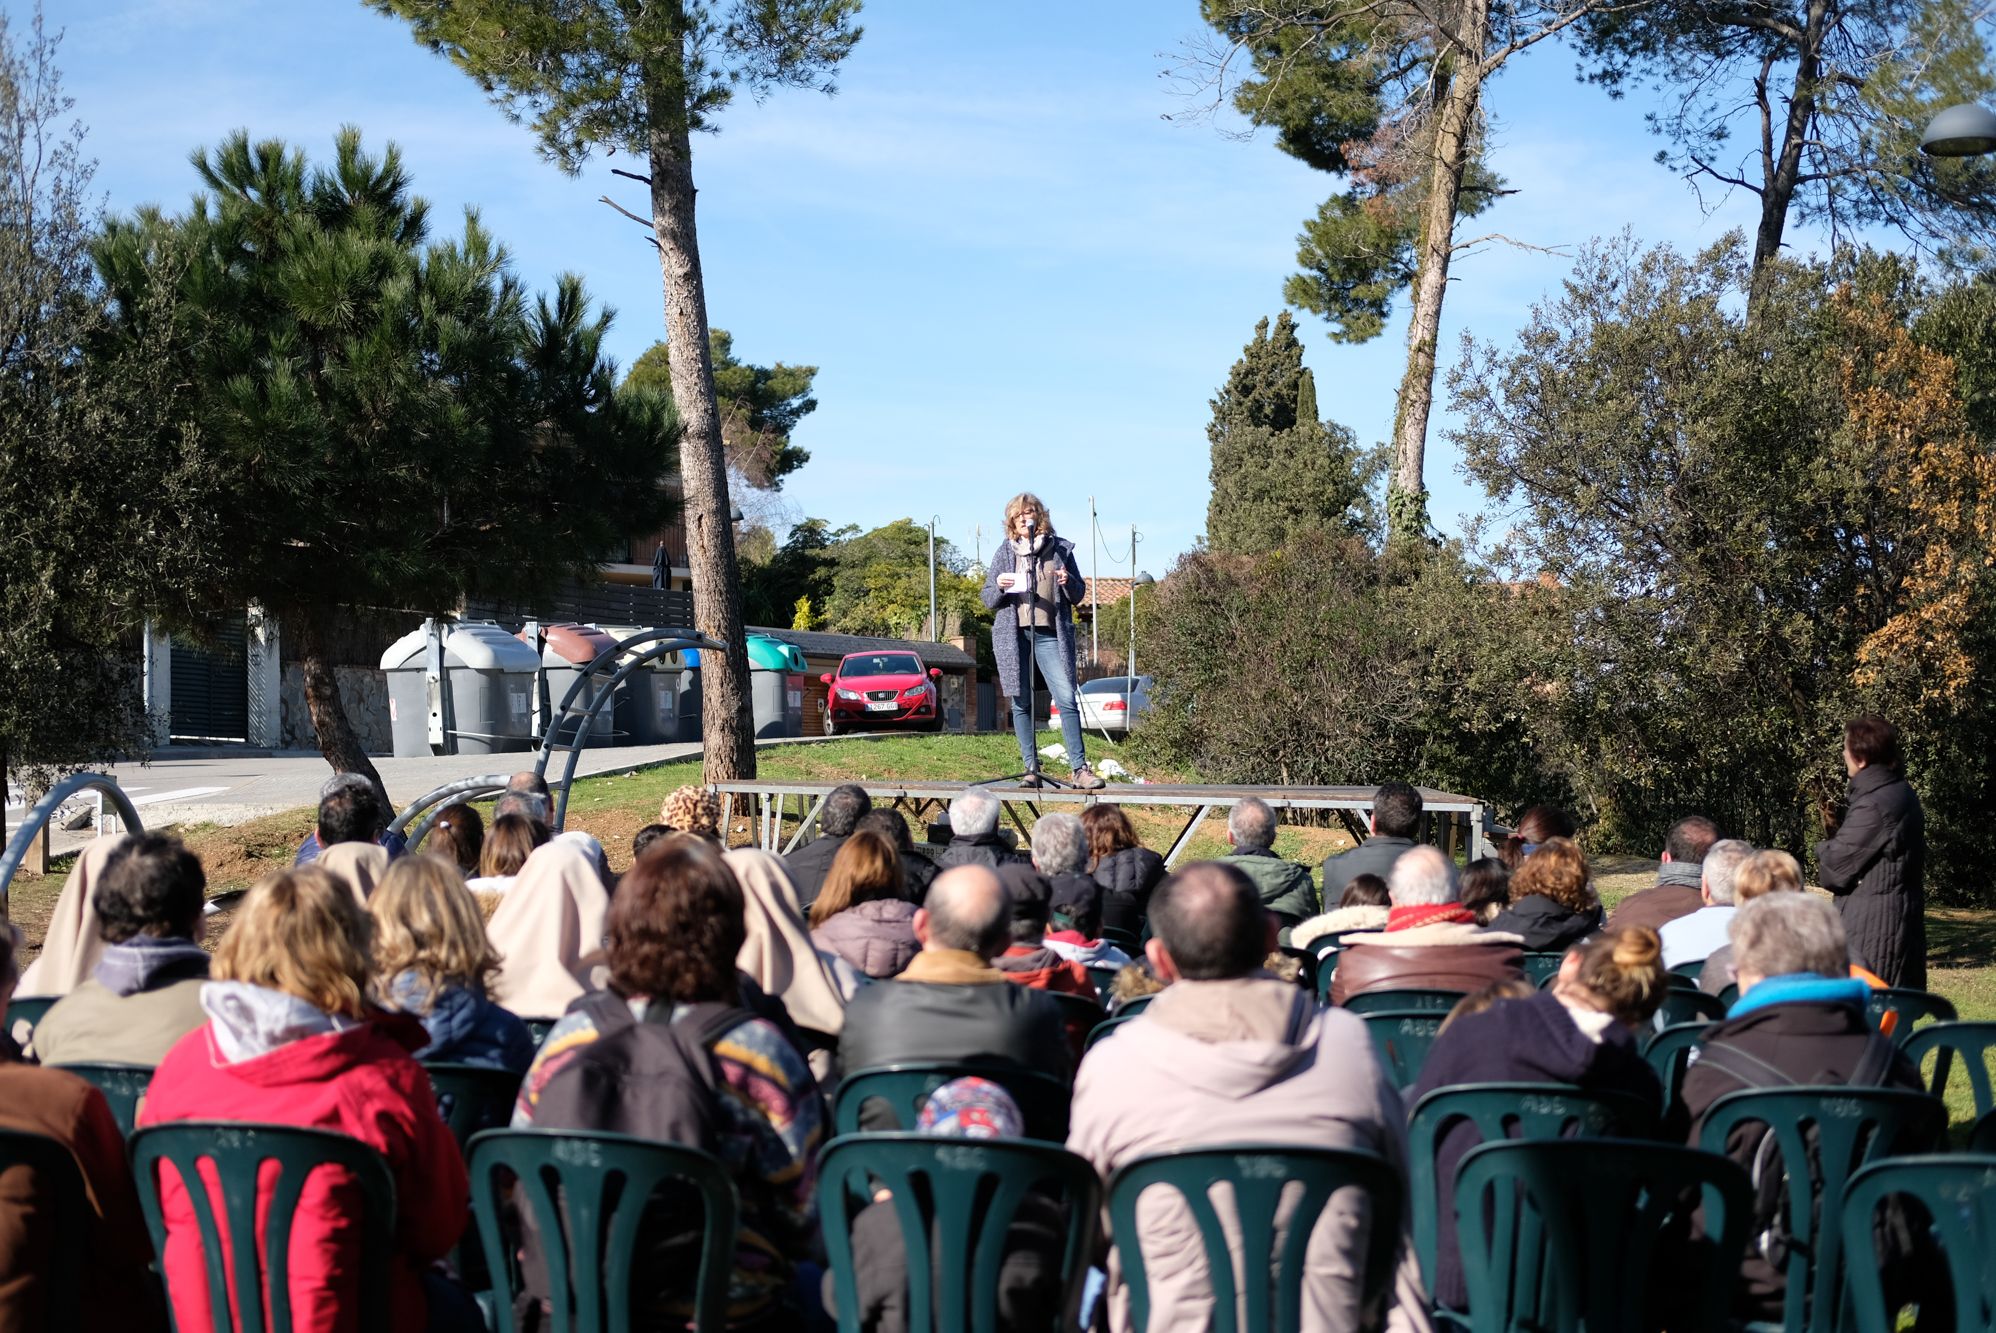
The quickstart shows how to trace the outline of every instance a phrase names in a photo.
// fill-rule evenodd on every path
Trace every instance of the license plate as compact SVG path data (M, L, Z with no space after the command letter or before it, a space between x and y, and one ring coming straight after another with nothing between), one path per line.
M897 710L898 706L897 701L869 701L866 705L867 710L871 712L892 712Z

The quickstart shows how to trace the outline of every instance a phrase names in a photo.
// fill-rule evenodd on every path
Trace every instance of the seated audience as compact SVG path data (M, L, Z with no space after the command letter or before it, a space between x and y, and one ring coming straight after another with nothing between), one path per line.
M412 854L395 861L368 904L373 923L373 990L384 1007L417 1017L429 1038L414 1054L419 1061L478 1065L523 1073L532 1059L535 1046L523 1021L487 998L488 987L500 965L477 905L455 866L435 854Z
M1028 1192L1008 1230L997 1283L997 1329L1002 1333L1058 1328L1063 1294L1060 1277L1068 1227L1056 1200ZM850 1239L862 1330L866 1333L904 1333L908 1328L908 1253L891 1193L883 1189L852 1219ZM982 1139L1025 1137L1024 1117L1014 1098L996 1082L968 1076L941 1085L922 1106L915 1129L919 1133L943 1138ZM834 1278L828 1271L823 1282L823 1304L828 1314L837 1315ZM951 1258L937 1254L938 1264Z
M42 1064L93 1063L158 1064L179 1039L206 1021L199 994L209 974L210 956L196 943L203 921L205 877L199 860L173 834L147 833L122 838L104 866L93 896L98 933L105 945L91 975L48 1011L34 1031L35 1056Z
M1063 897L1061 888L1055 887L1051 902L1051 919L1043 940L1046 946L1070 960L1087 968L1124 968L1133 961L1125 951L1101 938L1099 911L1104 897L1092 882L1088 891L1073 897Z
M1487 926L1510 905L1510 884L1511 870L1499 856L1485 856L1472 861L1463 869L1459 882L1461 901L1480 925Z
M102 1094L80 1077L58 1069L38 1068L16 1058L11 1042L0 1042L0 1129L40 1135L56 1142L72 1156L85 1187L87 1212L81 1231L84 1282L77 1293L80 1327L88 1333L146 1333L166 1327L149 1270L152 1254L119 1127ZM54 1223L57 1198L47 1182L23 1166L0 1172L0 1329L51 1330L49 1281L61 1237ZM0 1030L18 981L16 931L0 921Z
M118 834L96 838L83 846L52 910L41 953L22 973L16 993L22 996L66 995L91 977L107 945L99 925L95 891L111 858L127 846L130 835Z
M1033 989L1049 990L1095 998L1099 996L1085 968L1045 944L1044 936L1051 917L1051 887L1045 877L1029 866L1006 866L997 873L1010 898L1010 946L994 960L994 966L1010 980Z
M1803 893L1772 892L1739 907L1729 928L1742 993L1725 1019L1706 1030L1684 1075L1681 1097L1692 1120L1688 1141L1696 1146L1706 1114L1720 1097L1746 1089L1794 1085L1922 1088L1918 1072L1885 1035L1874 1032L1865 1015L1868 986L1851 976L1844 924L1834 906ZM1734 1313L1741 1319L1781 1323L1786 1279L1764 1249L1778 1234L1782 1192L1761 1189ZM1737 1131L1727 1144L1727 1155L1754 1172L1765 1130L1750 1124Z
M1653 1018L1669 985L1656 933L1643 926L1600 934L1566 955L1554 985L1540 992L1524 981L1499 985L1525 988L1523 996L1500 1001L1479 1012L1473 1007L1487 992L1467 998L1450 1017L1428 1056L1409 1098L1410 1106L1437 1089L1466 1084L1504 1082L1570 1084L1587 1091L1626 1092L1652 1106L1662 1101L1660 1080L1640 1054L1638 1034ZM1468 1299L1459 1253L1453 1207L1439 1206L1438 1263L1432 1286L1437 1301L1450 1309L1464 1310ZM1457 1170L1464 1155L1482 1141L1472 1122L1460 1121L1442 1135L1435 1152L1438 1199L1453 1200ZM1545 855L1554 840L1524 860L1521 871Z
M1255 884L1264 906L1283 927L1292 927L1319 914L1318 893L1307 868L1281 858L1272 849L1278 827L1273 809L1257 797L1244 797L1230 809L1227 822L1227 838L1232 850L1218 861L1235 868Z
M321 787L320 810L322 817L330 813L335 827L346 831L365 821L368 831L354 838L342 836L339 841L376 842L392 859L406 850L406 838L400 833L386 830L395 812L384 791L362 774L344 772L335 774ZM294 865L312 864L331 843L327 842L323 830L316 828L301 844L294 858Z
M1001 865L1026 863L1028 858L1021 856L997 831L1002 809L1001 802L988 792L973 786L952 800L948 813L951 839L938 859L938 866L945 870L961 866L980 866L994 870Z
M1378 875L1363 873L1354 876L1348 881L1336 908L1296 926L1291 933L1292 944L1298 948L1309 948L1315 941L1343 932L1380 929L1387 923L1390 900L1386 881Z
M632 838L632 851L633 861L643 856L652 846L674 834L674 830L660 822L643 826Z
M1735 911L1735 877L1741 865L1755 853L1751 844L1737 839L1721 839L1709 848L1701 864L1701 899L1705 905L1697 911L1666 923L1659 932L1663 943L1665 967L1671 968L1705 959L1728 943L1727 928Z
M1623 900L1610 915L1609 925L1616 928L1642 924L1659 931L1670 921L1689 915L1702 907L1702 860L1721 835L1715 822L1695 813L1679 820L1669 828L1662 853L1657 884Z
M724 850L725 842L720 820L720 803L713 793L699 786L686 785L669 794L662 806L660 821L673 831L699 837Z
M835 1069L834 1057L845 1022L845 1008L851 996L866 984L866 978L837 955L815 944L779 856L745 847L725 853L724 863L737 878L745 900L745 938L736 960L737 968L768 997L781 1003L805 1044L815 1075L828 1082Z
M476 893L507 893L535 850L547 842L549 835L547 826L520 813L495 816L490 832L483 839L477 877L468 881L468 887Z
M1167 873L1162 856L1142 845L1127 814L1114 803L1097 803L1083 809L1080 818L1088 837L1090 872L1103 889L1102 927L1140 935L1150 897Z
M1011 900L1005 887L990 869L965 865L940 873L913 925L923 949L897 978L866 986L850 1001L840 1055L846 1072L909 1061L993 1060L1066 1077L1070 1067L1060 1011L1054 1002L1029 987L1008 984L1006 975L991 964L1010 944Z
M320 867L307 865L267 876L248 893L217 950L202 1000L211 1020L178 1043L157 1069L139 1115L140 1126L220 1119L328 1130L360 1140L383 1155L394 1178L396 1213L390 1286L390 1322L394 1333L482 1326L470 1296L432 1267L458 1240L468 1221L469 1182L456 1142L440 1118L429 1080L412 1056L429 1038L414 1017L381 1012L367 1002L369 921L350 889ZM359 1297L355 1204L335 1173L322 1171L309 1180L297 1205L291 1244L290 1298L294 1327L321 1331L351 1326ZM160 1186L167 1238L160 1260L177 1326L188 1330L212 1327L204 1250L187 1183L172 1167L163 1167Z
M1167 879L1153 897L1148 961L1168 985L1139 1016L1089 1052L1077 1079L1068 1147L1092 1163L1105 1179L1137 1157L1211 1145L1248 1142L1357 1149L1377 1153L1406 1180L1405 1108L1382 1072L1361 1019L1346 1012L1318 1008L1313 997L1259 971L1276 933L1253 883L1223 862L1193 865ZM1403 1221L1400 1234L1374 1237L1362 1207L1329 1207L1311 1233L1300 1312L1304 1329L1353 1329L1381 1322L1389 1329L1425 1329L1427 1305ZM1145 1202L1143 1235L1153 1328L1209 1328L1214 1299L1202 1248L1183 1202L1164 1192ZM1371 1243L1402 1249L1384 1313L1360 1310L1357 1277ZM1126 1333L1131 1323L1119 1257L1111 1253L1107 1292L1110 1329Z
M1376 790L1368 822L1370 836L1355 847L1327 859L1323 868L1323 902L1341 901L1344 890L1356 875L1369 874L1385 879L1401 854L1414 847L1424 803L1417 789L1407 783L1386 783Z
M654 848L625 874L607 921L608 986L585 997L551 1030L522 1086L513 1127L613 1132L701 1148L728 1164L740 1201L739 1230L727 1302L729 1328L783 1329L800 1326L793 1266L813 1253L815 1158L825 1123L822 1099L806 1059L774 1024L749 1011L734 960L747 943L743 887L711 841L677 836ZM691 1310L691 1274L698 1233L685 1231L686 1210L670 1190L662 1192L641 1232L634 1328L684 1327ZM546 1328L550 1295L546 1262L530 1225L524 1269L526 1296ZM689 1064L689 1050L704 1052L712 1063Z
M1799 862L1788 852L1771 849L1754 852L1741 863L1733 875L1734 905L1736 909L1767 893L1776 891L1799 892L1804 890L1804 876ZM1727 942L1709 953L1698 978L1701 991L1717 996L1737 982L1729 933Z
M1561 952L1598 931L1602 922L1602 907L1590 879L1589 868L1577 845L1567 838L1554 838L1542 844L1522 860L1509 879L1510 905L1488 923L1491 930L1514 934L1521 938L1526 950L1534 952Z
M484 821L475 807L460 801L449 806L440 812L427 838L424 850L444 857L457 866L462 876L467 878L478 875L484 838Z
M1431 989L1472 992L1494 982L1523 978L1520 936L1479 927L1458 900L1454 867L1437 848L1421 845L1396 860L1389 882L1390 912L1384 931L1344 936L1341 960L1333 979L1332 1003L1342 1004L1352 996L1372 991Z
M1102 887L1084 868L1088 859L1087 832L1077 816L1062 811L1041 816L1033 826L1030 851L1033 866L1050 885L1049 902L1088 902L1092 913L1099 914Z
M871 799L863 788L847 782L836 787L826 796L819 814L817 836L783 858L786 873L795 887L800 905L807 910L815 903L838 853L855 830L858 820L872 810Z
M1551 806L1537 805L1528 808L1520 817L1511 834L1500 841L1497 850L1498 858L1508 871L1515 872L1519 864L1538 846L1556 837L1571 839L1576 838L1577 828L1571 816Z
M845 840L809 913L812 940L820 950L834 953L866 978L885 979L899 974L920 948L912 928L917 907L902 899L903 879L900 855L886 838L866 828L857 828Z
M887 839L896 850L903 880L900 896L912 906L920 906L939 869L936 863L917 850L907 821L892 809L875 809L860 818L855 827L879 834Z
M513 1014L526 1019L558 1018L575 999L599 987L603 964L602 939L610 900L595 866L583 850L569 842L549 842L532 851L486 926L490 942L500 956L500 967L489 983L490 997ZM495 837L517 816L505 816L494 822Z

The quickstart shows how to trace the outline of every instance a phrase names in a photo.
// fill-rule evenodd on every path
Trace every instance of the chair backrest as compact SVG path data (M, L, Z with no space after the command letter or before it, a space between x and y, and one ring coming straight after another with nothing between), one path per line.
M1666 991L1657 1013L1658 1028L1690 1023L1709 1023L1725 1018L1726 1006L1720 999L1693 988L1687 989L1672 985Z
M423 1066L437 1098L439 1113L462 1150L477 1133L508 1127L522 1078L519 1074L487 1066L438 1062Z
M1102 997L1101 1003L1105 1004L1116 976L1122 970L1116 967L1089 964L1085 969Z
M1085 1048L1091 1049L1100 1041L1112 1035L1122 1025L1131 1021L1137 1016L1120 1014L1099 1024L1090 1031Z
M1752 1197L1746 1174L1736 1163L1715 1154L1672 1145L1598 1139L1487 1142L1464 1156L1453 1196L1474 1333L1531 1329L1554 1333L1640 1333L1654 1326L1654 1295L1665 1282L1676 1300L1683 1328L1724 1329L1747 1235ZM1685 1249L1660 1245L1695 1201L1701 1204L1707 1245Z
M1401 1011L1368 1012L1362 1015L1376 1052L1394 1086L1405 1089L1417 1080L1422 1066L1447 1014L1432 1011L1409 1010Z
M129 1139L133 1132L139 1107L147 1091L154 1070L153 1066L116 1063L80 1063L56 1066L91 1083L105 1098L122 1134Z
M1916 1067L1922 1066L1929 1053L1936 1058L1928 1086L1932 1094L1944 1098L1956 1056L1960 1056L1973 1100L1974 1114L1981 1118L1996 1109L1996 1086L1992 1085L1991 1051L1996 1049L1996 1022L1941 1021L1920 1029L1901 1043L1901 1050Z
M1698 982L1707 960L1702 958L1693 961L1676 964L1668 969L1669 975L1674 981L1689 981L1694 989L1698 987Z
M1409 1186L1415 1247L1425 1274L1438 1272L1439 1209L1454 1203L1440 1199L1436 1154L1444 1136L1460 1121L1472 1121L1481 1142L1579 1137L1652 1138L1656 1133L1660 1109L1626 1093L1582 1090L1568 1085L1515 1082L1502 1082L1444 1087L1424 1096L1411 1113L1408 1131Z
M506 1230L502 1216L510 1185L512 1206L531 1219L533 1240L544 1258L552 1313L550 1333L611 1333L636 1327L631 1298L650 1201L661 1184L684 1183L696 1192L702 1208L699 1255L692 1281L694 1330L725 1329L729 1280L735 1257L738 1211L736 1191L726 1167L714 1157L695 1148L615 1134L576 1131L502 1130L479 1134L472 1142L469 1157L473 1212L488 1269L496 1277L500 1333L510 1333L517 1295L514 1258L520 1238Z
M1734 1003L1739 999L1740 991L1737 982L1733 982L1722 987L1718 995L1721 1004L1728 1012Z
M1736 1129L1758 1125L1771 1135L1783 1178L1778 1184L1786 1253L1768 1256L1785 1275L1784 1324L1797 1332L1832 1329L1841 1285L1838 1220L1849 1180L1861 1166L1887 1156L1930 1150L1946 1135L1946 1112L1937 1099L1922 1091L1842 1087L1752 1089L1724 1095L1707 1109L1699 1134L1699 1147L1723 1154Z
M1542 986L1551 978L1556 977L1566 955L1564 951L1524 952L1522 966L1526 979L1535 986Z
M547 1017L539 1018L522 1016L521 1020L527 1029L531 1040L537 1049L545 1040L552 1028L560 1021L559 1017Z
M1867 1000L1867 1016L1874 1028L1879 1028L1885 1014L1892 1013L1898 1016L1891 1033L1897 1044L1904 1046L1915 1033L1915 1024L1925 1018L1952 1022L1958 1017L1955 1005L1945 997L1922 990L1903 988L1885 988L1872 991Z
M350 1232L359 1248L359 1298L357 1328L378 1329L389 1327L389 1273L396 1219L394 1184L386 1162L374 1149L348 1136L321 1130L230 1122L180 1122L137 1130L130 1142L135 1182L157 1254L167 1248L159 1167L169 1163L183 1186L195 1218L206 1278L212 1333L287 1333L293 1326L290 1285L291 1236L303 1190L314 1171L338 1170L350 1180L362 1204L359 1225ZM278 1166L259 1209L259 1182L266 1163ZM256 1242L258 1217L265 1219L261 1249ZM216 1185L212 1193L203 1180L210 1173ZM263 1292L263 1301L243 1296ZM182 1327L178 1333L206 1333ZM265 1302L271 1319L264 1323Z
M78 1328L81 1323L81 1299L93 1212L79 1169L69 1148L53 1139L28 1132L0 1128L0 1175L19 1167L31 1172L47 1210L36 1209L36 1232L44 1239L50 1267L40 1275L44 1318L42 1327L52 1333Z
M1709 1028L1710 1023L1694 1021L1668 1026L1647 1036L1642 1045L1642 1054L1657 1074L1663 1085L1663 1103L1666 1108L1675 1101L1687 1066L1690 1051Z
M1368 1237L1360 1303L1370 1306L1392 1281L1404 1204L1400 1177L1380 1158L1368 1152L1243 1143L1191 1149L1137 1159L1116 1170L1107 1188L1110 1224L1130 1302L1130 1328L1151 1328L1150 1299L1138 1217L1138 1198L1154 1186L1174 1190L1183 1200L1199 1233L1214 1302L1208 1333L1293 1333L1303 1327L1302 1295L1307 1252L1312 1233L1335 1193L1350 1187L1362 1192L1370 1216L1356 1234ZM1224 1219L1210 1192L1222 1182L1231 1188L1232 1207ZM1276 1219L1293 1182L1301 1187L1279 1236Z
M991 1061L905 1063L849 1071L840 1082L834 1104L834 1133L841 1136L861 1132L861 1106L871 1098L885 1102L893 1115L895 1130L914 1130L922 1105L937 1088L960 1077L986 1078L1005 1088L1019 1104L1029 1137L1052 1142L1065 1142L1071 1093L1067 1084L1052 1075Z
M1100 939L1121 949L1133 959L1141 958L1143 952L1142 943L1137 932L1119 927L1103 926L1100 931Z
M26 1054L32 1054L32 1034L34 1028L61 996L15 996L9 1000L6 1012L6 1031Z
M1845 1266L1848 1310L1843 1327L1864 1330L1893 1328L1880 1277L1886 1260L1875 1252L1877 1211L1887 1200L1900 1196L1915 1201L1924 1215L1926 1234L1944 1262L1951 1287L1954 1329L1988 1329L1996 1326L1996 1246L1996 1154L1899 1157L1867 1166L1853 1177L1846 1188L1840 1222L1842 1244L1850 1260Z
M1104 1014L1104 1003L1102 999L1049 990L1039 992L1055 1002L1062 1012L1063 1021L1070 1024L1081 1024L1084 1031L1100 1021Z
M1114 1017L1133 1017L1147 1007L1155 998L1155 993L1132 998L1117 1005L1114 1011Z
M1465 996L1466 992L1437 989L1408 988L1404 989L1371 991L1349 997L1342 1006L1353 1013L1364 1014L1387 1011L1425 1011L1447 1015Z
M888 1189L906 1257L908 1333L998 1333L999 1282L1012 1225L1029 1201L1052 1201L1060 1210L1064 1245L1060 1269L1062 1328L1075 1327L1101 1205L1101 1184L1091 1164L1057 1146L1021 1140L969 1140L896 1133L840 1137L827 1146L819 1160L818 1196L824 1241L834 1279L840 1330L855 1333L862 1328L851 1234L854 1217L879 1185Z

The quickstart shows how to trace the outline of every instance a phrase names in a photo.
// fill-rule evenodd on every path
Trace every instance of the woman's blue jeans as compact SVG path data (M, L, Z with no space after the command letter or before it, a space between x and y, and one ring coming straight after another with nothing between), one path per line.
M1063 737L1070 767L1077 769L1087 763L1071 665L1061 650L1057 633L1052 629L1036 629L1030 633L1032 661L1037 664L1039 685L1049 691L1053 703L1058 709ZM1037 751L1033 699L1027 689L1025 652L1027 635L1021 634L1021 696L1011 698L1011 717L1025 769L1036 770L1041 766Z

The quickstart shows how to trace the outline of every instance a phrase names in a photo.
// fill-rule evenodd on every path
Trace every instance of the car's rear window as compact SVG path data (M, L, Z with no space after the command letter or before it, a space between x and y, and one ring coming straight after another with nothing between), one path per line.
M884 653L849 657L842 665L841 674L848 677L859 677L901 674L918 674L922 671L919 661L913 654L899 653Z
M1108 677L1086 682L1079 688L1081 694L1122 694L1127 692L1128 684L1128 677Z

